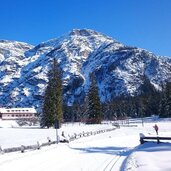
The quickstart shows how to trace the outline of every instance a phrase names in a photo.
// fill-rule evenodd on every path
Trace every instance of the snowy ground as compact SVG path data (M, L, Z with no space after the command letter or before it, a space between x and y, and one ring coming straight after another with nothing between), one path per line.
M159 136L171 136L171 121L167 120L160 121L148 120L142 128L141 122L133 123L139 125L136 127L122 127L113 131L78 139L67 144L57 144L42 148L40 150L28 151L24 153L16 152L5 154L0 154L0 171L69 171L107 171L111 170L116 171L169 171L171 170L170 162L171 164L171 143L167 142L158 144L155 142L146 143L140 146L139 139L139 133L143 133L146 135L151 136L155 135L153 126L156 122L159 127ZM6 128L10 126L8 125L17 126L13 123L7 124L0 122L0 133L0 144L2 148L4 148L29 144L33 144L38 141L42 142L46 142L48 137L55 141L57 132L53 129L21 128ZM58 132L60 135L63 130L67 134L71 134L84 131L92 131L102 129L111 128L112 124L94 125L89 126L81 124L70 124L68 125L63 125L61 129Z

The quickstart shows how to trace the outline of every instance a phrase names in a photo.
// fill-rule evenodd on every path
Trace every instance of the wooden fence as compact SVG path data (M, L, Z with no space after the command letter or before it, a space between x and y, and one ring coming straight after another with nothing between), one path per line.
M2 154L7 153L21 151L19 152L23 153L28 150L38 150L43 147L48 146L50 146L52 144L56 144L57 142L58 141L51 141L49 137L47 137L47 139L48 141L44 143L40 144L38 140L34 145L27 145L29 146L22 145L18 147L14 147L2 149L0 145L0 154ZM78 134L74 133L74 135L70 136L69 135L69 140L66 139L66 141L64 139L58 142L67 142L76 140L77 139L84 137L86 137L99 134L102 133L112 131L116 129L117 128L112 128L110 129L100 130L87 132L83 132Z
M153 137L149 137L143 136L145 137L140 137L140 143L143 144L146 142L148 142L150 140L156 140L159 145L160 141L161 140L171 140L171 137L158 137L160 136Z

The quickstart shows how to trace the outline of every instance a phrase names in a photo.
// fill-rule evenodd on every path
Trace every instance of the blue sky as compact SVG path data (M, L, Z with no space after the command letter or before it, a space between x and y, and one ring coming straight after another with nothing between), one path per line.
M103 33L125 44L140 47L146 49L159 55L171 56L171 0L2 0L0 6L0 39L14 40L26 42L35 45L52 38L58 37L66 33L75 28L89 28Z

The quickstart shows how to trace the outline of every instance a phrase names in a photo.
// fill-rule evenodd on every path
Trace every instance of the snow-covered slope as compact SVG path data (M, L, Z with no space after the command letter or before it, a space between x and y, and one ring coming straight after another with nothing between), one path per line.
M100 48L96 51L92 53L84 64L82 70L88 82L88 75L85 73L90 73L93 71L96 75L100 89L101 97L102 100L110 99L113 97L124 94L125 95L134 95L138 93L139 88L142 83L143 85L143 80L144 76L148 78L152 84L157 88L155 89L160 89L161 84L167 80L171 80L171 63L168 58L158 57L151 53L145 50L138 48L134 47L130 47L124 46L125 47L120 47L116 49L115 44L109 43L104 47ZM86 87L89 84L85 84Z
M50 68L53 58L56 58L63 72L64 100L66 103L71 104L76 101L82 101L89 86L89 73L94 72L98 80L98 84L102 101L109 100L113 97L121 94L134 95L138 90L143 81L143 75L147 76L156 88L160 88L160 83L171 79L170 72L171 74L171 60L168 58L158 57L151 53L135 47L128 47L120 43L115 40L95 31L87 29L75 29L59 38L50 40L42 43L34 47L24 43L5 41L0 41L0 92L1 106L22 106L27 107L34 106L40 109L43 95L48 81L47 76L48 71Z
M25 52L33 48L33 46L25 43L13 41L0 40L0 100L0 105L5 104L2 97L4 96L5 97L4 95L9 96L10 87L14 87L16 86L16 82L21 76L22 71L23 67L30 63L29 59L25 57Z

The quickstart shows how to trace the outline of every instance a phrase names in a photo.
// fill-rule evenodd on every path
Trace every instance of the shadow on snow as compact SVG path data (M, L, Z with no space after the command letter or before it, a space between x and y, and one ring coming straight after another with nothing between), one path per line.
M118 147L111 146L107 147L96 147L80 148L72 148L72 149L81 151L85 153L100 153L114 155L127 156L128 150L128 148L126 147Z

